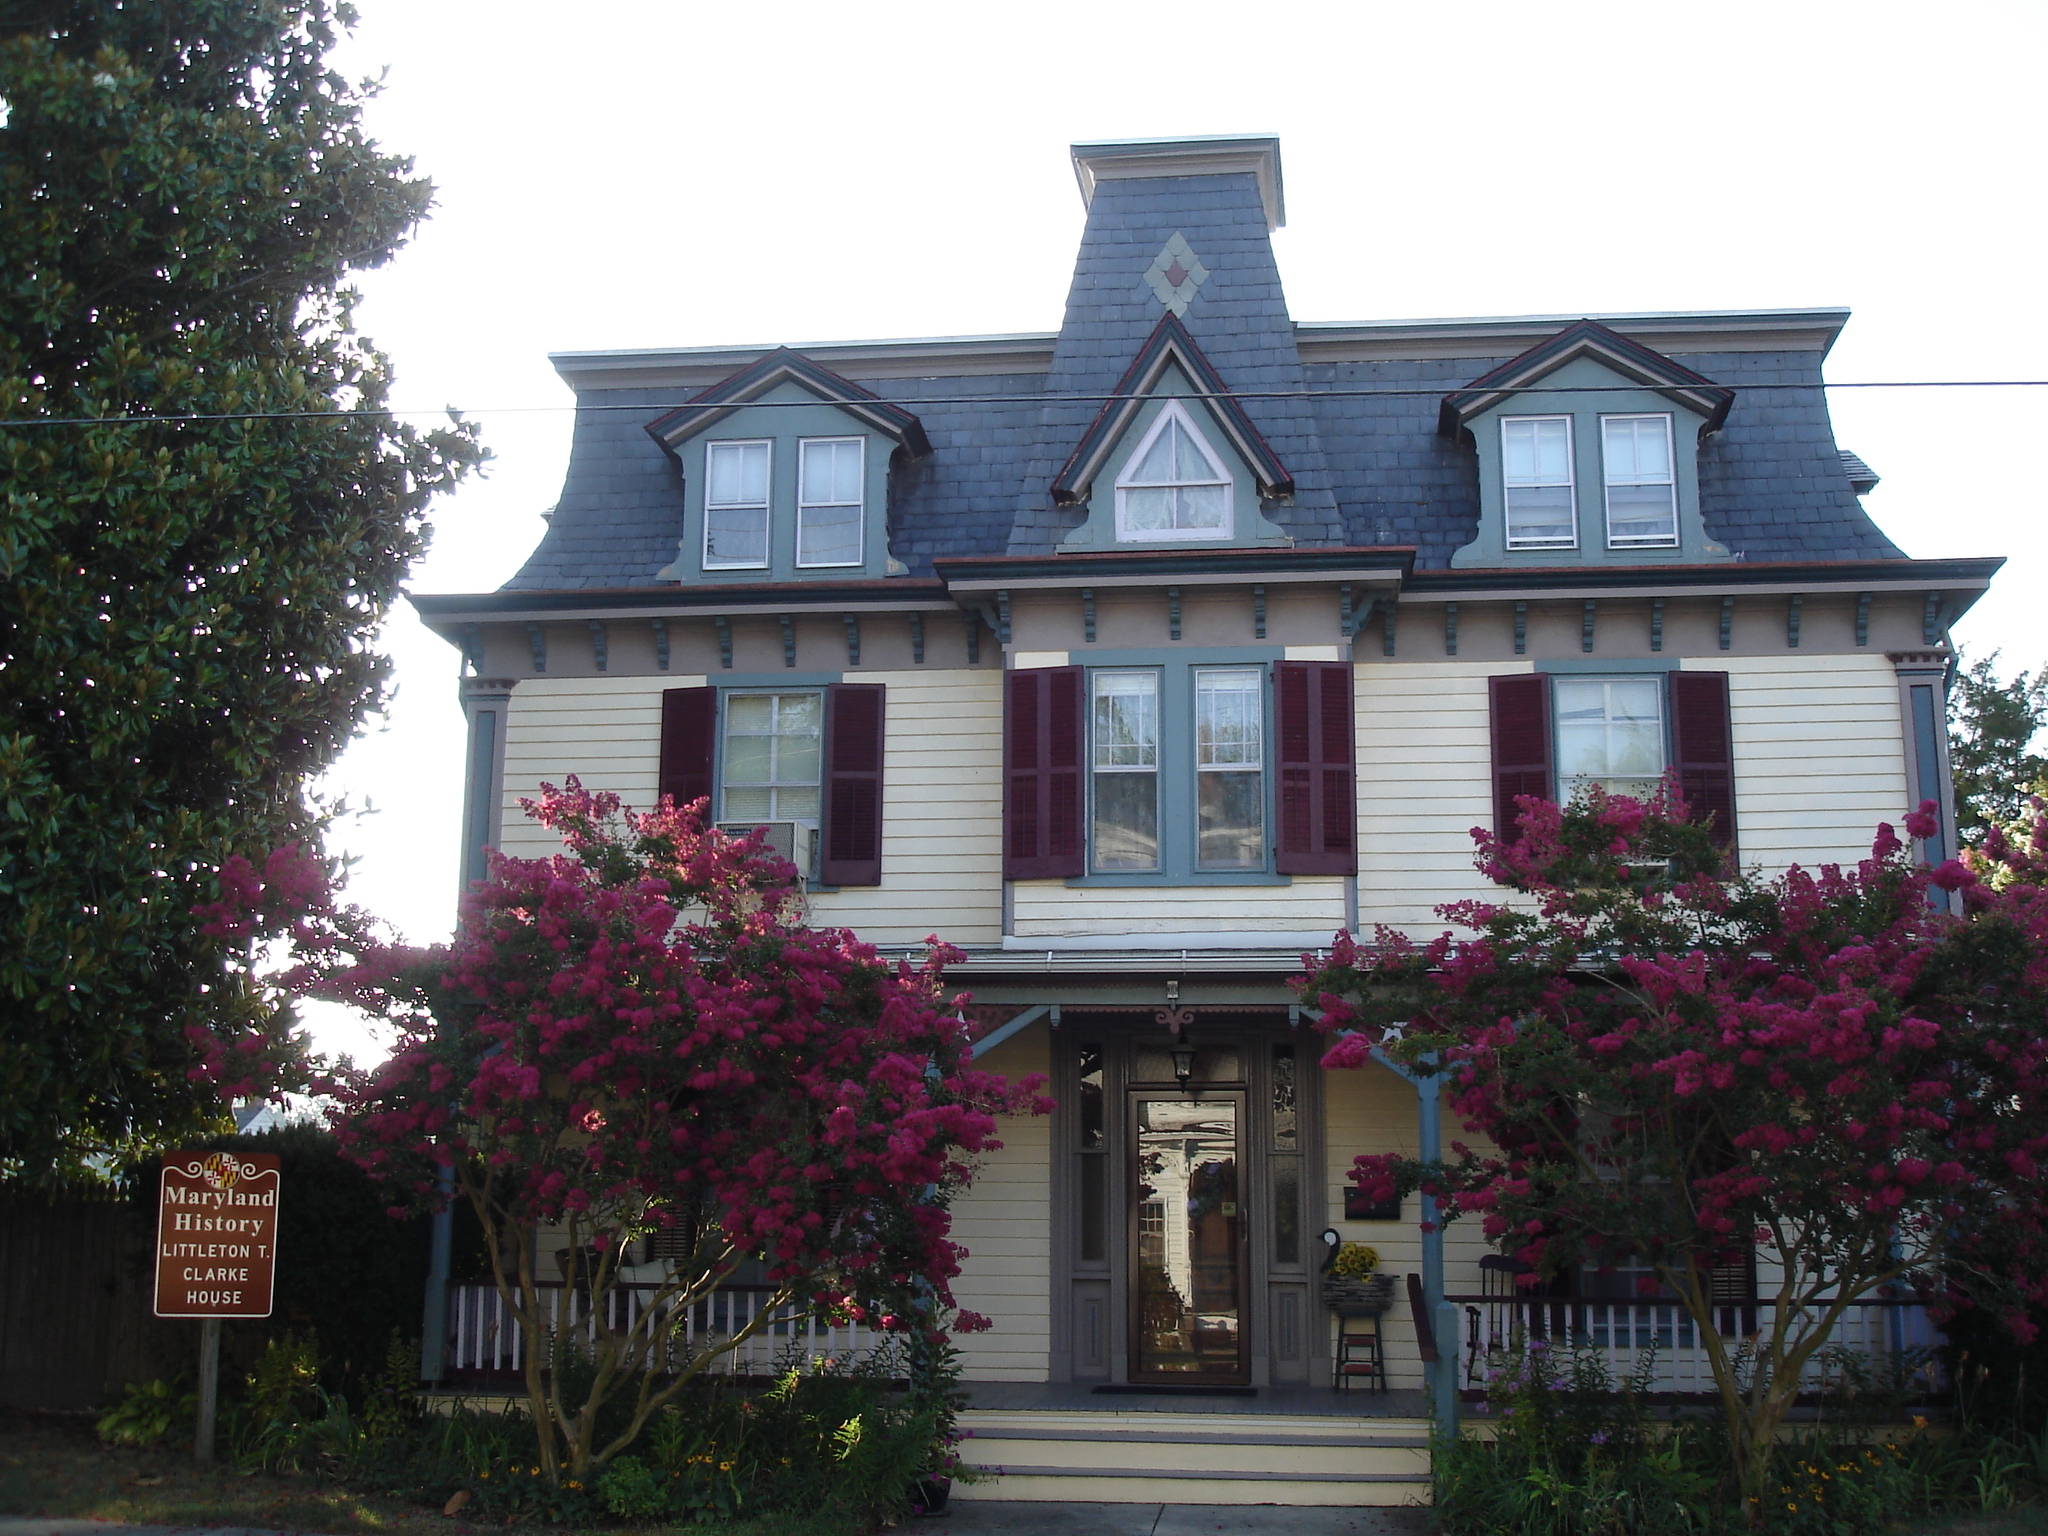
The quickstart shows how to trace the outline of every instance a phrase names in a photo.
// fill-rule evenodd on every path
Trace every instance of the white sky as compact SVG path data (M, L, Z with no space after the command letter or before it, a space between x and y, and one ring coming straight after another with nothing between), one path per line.
M1290 223L1274 238L1293 316L1307 320L1847 304L1856 313L1827 364L1830 380L2048 378L2048 309L2043 308L2043 91L2048 5L1781 0L1770 3L1198 3L1170 0L819 4L357 0L363 22L336 60L350 77L390 71L369 132L435 180L439 206L413 247L366 281L361 327L393 356L399 406L474 410L497 464L440 506L414 591L486 592L507 579L538 539L567 462L570 396L545 359L554 350L1053 330L1059 323L1083 212L1065 149L1072 140L1238 132L1280 134ZM2013 562L1957 635L1973 653L2003 648L2007 670L2048 660L2039 600L2048 566L2040 421L2048 390L1837 391L1837 436L1884 477L1866 508L1915 557L2004 554ZM334 844L360 857L349 893L418 941L446 937L454 911L462 755L455 654L403 609L388 627L400 688L389 718L352 747L328 785L375 813L338 827ZM342 1017L320 1016L322 1043L361 1052L367 1042Z

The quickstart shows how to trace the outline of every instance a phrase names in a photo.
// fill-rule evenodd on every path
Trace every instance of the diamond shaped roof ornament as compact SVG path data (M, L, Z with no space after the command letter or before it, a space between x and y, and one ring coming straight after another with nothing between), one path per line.
M1145 279L1160 302L1175 316L1183 316L1201 285L1210 274L1178 230L1167 242L1146 272Z

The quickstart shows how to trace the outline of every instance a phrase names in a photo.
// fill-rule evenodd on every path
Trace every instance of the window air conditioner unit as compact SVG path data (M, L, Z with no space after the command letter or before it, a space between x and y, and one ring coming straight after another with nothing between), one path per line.
M766 846L795 865L800 877L807 880L815 877L815 829L787 819L762 822L725 821L714 823L716 829L735 837L746 837L758 830L763 832Z

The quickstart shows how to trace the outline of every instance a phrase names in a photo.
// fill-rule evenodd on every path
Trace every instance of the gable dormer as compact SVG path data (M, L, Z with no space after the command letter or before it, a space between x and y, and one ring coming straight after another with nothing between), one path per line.
M1094 551L1113 548L1289 546L1293 541L1263 515L1263 508L1287 502L1294 494L1293 479L1174 313L1162 316L1051 485L1056 504L1086 507L1086 519L1059 545L1062 551Z
M769 582L880 577L904 572L890 556L887 537L889 469L893 457L921 458L931 450L918 418L791 349L781 348L707 389L646 427L675 463L684 480L684 530L675 562L657 574L661 580Z
M1707 536L1700 514L1698 444L1724 422L1735 392L1593 321L1580 321L1444 398L1438 429L1447 438L1469 432L1477 457L1481 516L1477 537L1450 557L1453 568L1711 562L1733 558L1727 548Z

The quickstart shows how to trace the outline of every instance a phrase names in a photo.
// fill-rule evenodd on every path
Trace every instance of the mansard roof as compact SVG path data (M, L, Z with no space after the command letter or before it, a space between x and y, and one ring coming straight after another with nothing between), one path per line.
M1582 319L1445 396L1439 414L1439 431L1448 437L1483 412L1534 386L1576 359L1589 358L1631 382L1642 385L1706 417L1706 431L1719 429L1734 399L1734 391L1593 320Z
M685 509L676 446L784 382L794 382L906 446L889 471L889 551L919 577L941 559L1055 556L1085 515L1085 489L1138 402L1166 366L1180 365L1261 482L1266 515L1294 540L1295 551L1411 547L1416 572L1442 570L1477 531L1480 512L1474 447L1456 423L1584 356L1702 415L1717 428L1698 445L1700 511L1707 534L1747 562L1903 560L1856 495L1870 482L1834 443L1821 367L1847 311L1678 312L1303 324L1289 316L1270 234L1282 216L1277 144L1258 137L1075 146L1088 213L1060 328L1022 335L563 354L553 360L581 404L566 481L545 536L507 590L556 593L650 586L675 559Z

